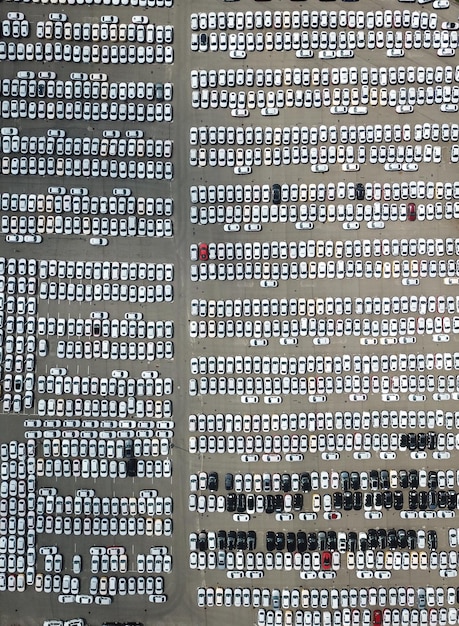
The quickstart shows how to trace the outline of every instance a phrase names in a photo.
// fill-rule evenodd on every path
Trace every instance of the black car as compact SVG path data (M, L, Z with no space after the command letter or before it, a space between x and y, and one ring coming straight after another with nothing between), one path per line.
M427 543L430 550L437 550L438 546L438 541L437 534L435 530L429 530L427 533Z
M359 548L361 551L365 551L369 548L368 539L365 533L359 537Z
M299 493L295 493L293 496L292 500L293 504L293 509L296 511L301 511L303 507L303 494Z
M437 493L437 503L439 508L446 508L448 504L448 497L447 492L443 490L439 490Z
M211 491L217 491L218 489L218 473L216 472L210 472L208 476L208 489Z
M278 551L283 550L285 547L285 534L282 532L277 532L275 536L275 546Z
M387 544L387 535L386 530L381 528L377 532L378 548L383 550L386 548Z
M413 469L412 468L409 472L408 478L409 486L412 488L418 488L419 484L419 475L417 470Z
M432 510L433 510L437 508L437 492L433 490L429 490L427 495L428 503L428 508Z
M217 536L217 541L218 549L222 550L226 549L227 539L226 531L224 530L219 530Z
M207 550L208 544L207 537L207 533L205 532L200 532L198 536L198 550L203 551Z
M399 480L399 484L400 488L404 489L408 488L408 473L407 471L402 469L401 471L400 469L398 474Z
M350 531L347 536L347 550L350 552L355 552L357 548L357 533L353 531Z
M282 512L284 509L284 498L282 494L276 494L274 497L274 508L276 512Z
M247 536L245 531L238 531L237 534L236 545L236 549L239 550L246 550L247 548Z
M363 184L361 183L357 183L356 188L356 196L357 200L363 200L365 197L365 189Z
M436 432L432 431L427 434L427 448L430 450L435 450L437 446L437 444L438 436Z
M320 551L324 551L326 548L326 541L327 536L325 531L320 531L317 533L318 541L318 546Z
M226 510L231 513L235 512L236 510L236 503L237 499L235 493L231 493L227 495L226 500Z
M418 494L418 506L420 510L426 510L428 506L428 495L426 491L419 491Z
M353 506L354 510L361 510L362 508L362 492L358 491L355 491L353 495Z
M309 472L302 472L300 476L300 486L303 492L307 492L311 491L311 480Z
M349 511L353 509L353 497L352 492L349 491L345 491L343 495L343 508L345 511Z
M371 470L369 475L369 479L370 489L375 490L378 488L379 484L379 475L377 470Z
M133 455L133 440L131 439L127 439L125 440L124 449L124 457L127 458L131 458Z
M395 530L396 529L391 529L387 531L387 546L391 549L396 549L398 545L397 534Z
M398 491L394 491L394 509L398 511L402 510L404 501L403 493L404 492L396 490Z
M234 483L234 477L232 473L226 473L225 478L225 489L229 491L233 489Z
M412 489L409 493L409 509L412 510L416 510L418 506L418 492L413 490Z
M370 548L376 548L378 545L378 540L377 531L374 529L369 529L367 534L367 538L368 542Z
M272 531L268 531L266 534L266 550L272 552L275 548L275 533Z
M350 479L349 472L343 470L340 474L340 484L342 491L348 491L350 487Z
M127 463L127 475L130 477L136 477L137 475L138 461L136 458L129 458L128 462Z
M162 83L156 83L155 88L155 92L156 100L161 103L164 99L164 84Z
M383 505L383 496L381 492L376 492L374 495L374 505L376 509L381 509Z
M281 200L281 186L278 184L273 184L272 187L272 203L275 204L280 204Z
M240 493L238 494L237 495L237 502L236 509L238 513L242 513L246 512L246 495L241 493Z
M408 437L406 433L401 433L399 439L399 448L404 449L406 449L408 446Z
M337 535L335 531L331 530L327 532L327 549L331 551L333 551L337 549Z
M389 472L386 470L381 470L380 475L380 488L384 490L388 490L390 485L389 480Z
M290 474L284 473L281 477L281 483L282 491L285 493L291 491L291 478Z
M366 492L364 496L364 504L365 508L370 509L373 507L373 494L369 492Z
M455 491L451 490L452 491L448 491L448 509L451 510L455 510L457 507L457 495Z
M351 472L350 477L350 484L352 489L356 490L360 489L360 476L359 472Z
M417 446L417 438L416 433L410 432L412 433L408 433L408 446L407 446L410 451L412 451L416 450Z
M419 432L417 436L417 446L418 450L425 450L427 446L427 434L423 432Z
M256 548L256 532L252 530L251 530L247 532L247 546L248 550L255 550Z
M383 504L384 508L388 509L392 508L393 504L393 492L391 491L386 491L384 492L383 493Z
M334 492L333 495L333 507L336 511L337 510L341 509L343 504L343 494L340 492Z
M286 541L287 551L293 553L296 549L296 534L293 532L288 532Z
M272 514L274 511L274 499L273 495L269 494L265 496L264 502L265 512L268 514Z
M428 476L427 484L429 488L429 489L433 489L437 488L438 484L438 476L436 471L429 471Z
M402 549L406 548L408 544L407 533L405 529L399 529L397 532L397 539L398 547Z
M305 552L307 548L307 540L306 533L303 531L298 531L297 536L297 550L301 553Z
M314 532L310 532L307 536L307 542L308 550L312 551L317 550L318 544L317 534Z
M256 504L255 497L253 494L248 494L247 496L246 503L247 511L251 511L254 512Z
M413 550L415 550L417 546L417 534L415 530L411 529L407 531L407 545L408 549Z
M237 536L236 531L232 530L234 531L228 531L227 538L227 549L230 550L234 550L236 546Z

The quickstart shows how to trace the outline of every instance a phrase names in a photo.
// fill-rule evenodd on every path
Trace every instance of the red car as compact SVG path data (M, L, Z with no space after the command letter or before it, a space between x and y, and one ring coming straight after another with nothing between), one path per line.
M383 619L382 611L380 610L374 610L373 613L373 626L380 626L382 623L382 617Z
M330 552L328 551L324 551L326 552L322 552L321 559L321 568L324 570L330 570L331 568L332 560L332 556Z
M416 205L413 203L409 203L408 206L408 220L411 221L415 221L416 219Z
M199 260L202 261L207 261L209 257L208 248L208 247L207 243L199 243L198 247L199 251Z

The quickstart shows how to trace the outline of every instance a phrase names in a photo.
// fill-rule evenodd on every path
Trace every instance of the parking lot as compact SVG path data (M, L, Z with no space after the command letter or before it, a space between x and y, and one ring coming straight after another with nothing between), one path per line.
M0 624L84 618L89 626L104 623L174 624L233 623L235 618L258 626L457 625L459 613L457 508L459 503L458 428L459 239L454 230L459 211L459 188L454 169L459 159L458 19L453 3L359 3L277 0L179 6L171 0L152 0L127 4L8 2L0 20L1 106L0 410L5 424L0 447Z

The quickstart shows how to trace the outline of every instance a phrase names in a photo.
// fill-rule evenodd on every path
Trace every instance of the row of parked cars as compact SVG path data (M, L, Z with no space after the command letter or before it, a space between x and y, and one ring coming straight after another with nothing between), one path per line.
M413 128L410 124L360 125L341 125L338 129L336 125L304 126L263 127L203 126L190 128L190 145L197 145L236 144L240 145L251 144L297 145L301 144L310 145L316 145L328 142L335 144L339 142L343 144L356 144L410 141L413 137L416 142L424 140L441 141L457 141L459 137L459 125L446 123L442 124L432 124L427 122L423 124L416 124ZM252 191L259 190L255 186Z
M150 418L172 417L172 401L168 399L164 400L140 399L130 398L126 401L110 400L104 399L84 400L80 398L72 399L65 399L61 397L46 400L42 398L38 402L37 414L41 417L56 417L61 418L86 417L124 419L136 415L139 419ZM101 437L107 439L114 438L118 435L112 431L101 431ZM28 431L27 438L40 438L32 431ZM9 403L4 407L11 411L11 397ZM5 360L6 365L5 370L10 371L10 364Z
M68 21L65 14L61 13L66 19L55 20L51 17L46 21L40 21L36 23L36 39L63 39L69 41L84 41L97 42L101 41L124 42L171 44L174 38L173 26L150 23L148 16L133 16L132 23L128 24L119 23L118 16L101 16L101 23L75 22Z
M428 313L444 315L459 312L459 298L452 296L441 295L421 296L405 296L353 298L349 297L303 298L256 298L207 300L202 298L191 300L190 312L193 317L228 317L232 318L251 317L310 317L354 315L381 315L416 313L423 316ZM245 258L256 257L268 258L271 251L271 242L260 244L256 242L250 246L230 248L230 244L209 244L208 250L209 258L233 258L235 253L240 258L241 250L247 254ZM374 240L373 254L381 252L380 241ZM193 256L195 250L194 245L190 250Z
M211 89L193 90L192 95L192 108L230 108L232 117L248 117L251 110L259 107L262 116L277 116L283 107L312 108L328 107L333 115L341 114L364 115L368 113L367 105L395 107L397 113L412 113L415 105L426 105L440 104L440 111L446 113L456 113L459 96L457 86L443 85L432 86L407 89L403 86L398 90L363 86L359 89L335 88L331 90L327 87L320 89L290 89L265 92L261 90L248 92Z
M32 509L32 500L35 500L37 514L41 514L91 515L108 517L146 515L171 515L173 506L171 496L158 496L158 490L141 490L142 495L131 497L99 497L95 495L94 490L77 490L75 496L44 495L30 496L28 503L29 508ZM94 555L101 560L101 568L108 567L109 556Z
M145 456L167 456L169 452L169 443L166 438L154 439L149 429L134 431L115 431L115 438L103 438L107 431L74 431L54 431L52 439L47 437L53 431L44 431L34 430L42 436L33 439L41 439L43 456L46 460L51 457L76 458L92 458L101 457L106 460L138 457ZM116 426L107 426L107 421L97 422L100 428L116 428ZM79 420L64 420L64 425L71 423L74 429ZM84 497L94 497L94 493L84 493ZM150 428L155 426L159 422L148 422ZM131 432L135 433L135 439L130 438ZM167 460L166 464L170 472L170 462ZM53 422L60 422L60 420L53 420ZM145 421L138 424L147 424ZM108 421L113 425L113 420ZM32 420L24 420L29 423ZM149 493L147 497L153 497Z
M283 413L243 415L230 413L204 414L190 414L188 418L189 432L244 432L251 433L289 431L291 435L296 431L308 431L312 434L317 431L331 431L352 430L367 431L371 429L431 429L439 427L443 430L457 429L458 425L459 413L440 410L432 411L380 410L373 410L369 412L321 412ZM448 473L448 481L453 480L454 473ZM381 438L388 434L383 432Z
M173 164L169 161L122 161L93 158L80 159L57 157L13 157L3 156L1 165L2 174L11 176L34 175L62 176L64 175L82 177L105 177L127 179L140 179L173 180Z
M454 488L459 477L453 470L443 471L429 470L413 470L372 470L368 473L355 471L329 472L324 470L320 472L282 473L272 473L266 472L262 474L240 473L235 474L227 473L224 480L225 489L236 493L270 491L281 492L304 492L332 489L341 489L347 491L351 489L355 491L360 489L372 491L394 489L416 489L420 487L450 489ZM205 490L218 491L218 476L216 472L207 473L203 471L198 474L190 474L190 491Z
M173 222L169 219L149 219L141 217L134 217L126 219L88 217L52 215L27 216L3 215L1 221L1 227L0 232L7 233L6 241L12 243L16 242L41 243L43 239L42 234L87 235L95 235L89 239L90 245L108 245L108 239L99 235L112 236L171 237L173 232ZM27 234L37 232L41 234Z
M368 201L374 200L380 202L405 200L434 199L438 193L439 199L444 198L448 199L459 197L459 184L439 181L435 182L420 180L400 183L396 182L382 184L378 182L356 183L352 181L327 184L323 183L297 184L286 184L260 185L194 185L190 187L190 200L192 204L237 203L251 202L255 203L278 204L292 202L314 202L334 199Z
M438 202L418 205L411 204L410 208L404 203L377 202L370 204L314 204L289 205L283 204L259 205L221 205L201 206L191 205L190 210L190 221L194 224L223 224L224 232L239 232L242 227L247 231L261 231L265 223L290 223L298 230L311 230L323 223L339 221L344 230L359 230L363 221L369 229L383 229L389 221L429 221L445 219L450 220L459 216L459 202ZM437 191L439 196L451 197L452 188L447 182L444 186L438 185ZM323 194L322 188L314 190ZM396 164L398 169L402 164Z
M173 280L173 265L165 263L146 262L92 261L81 261L46 259L36 260L31 258L27 262L27 273L33 276L39 275L39 279L44 279L56 277L62 278L94 280L132 281L143 280L153 281L157 280L169 282ZM21 274L21 267L25 267L24 263L11 263L9 258L7 273L12 275L17 269ZM109 315L107 311L94 311L91 315L92 320L103 320L108 319ZM55 319L48 317L48 330L43 332L51 333L51 325ZM138 311L135 316L125 317L125 319L142 319L142 315ZM0 268L2 267L0 257ZM40 329L39 334L42 334Z
M0 143L2 151L6 154L23 153L53 154L57 153L76 156L83 155L107 156L108 154L122 157L127 156L142 156L172 158L173 144L171 140L151 139L116 139L82 138L70 138L38 137L35 146L31 145L31 137L15 135L11 137L3 136Z
M434 626L439 623L443 625L458 623L459 617L457 610L453 606L448 609L443 607L427 609L405 608L401 609L393 608L378 609L373 611L369 609L346 609L332 611L284 610L258 609L257 620L257 626L272 626L276 625L297 626L305 625L310 626L329 626L334 623L342 623L348 626L352 623L364 626L379 625L389 626L394 623L409 626L415 620L424 625ZM439 3L444 3L444 0L435 0Z
M215 588L215 606L242 606L267 607L277 603L280 595L280 602L284 609L290 608L339 609L381 606L407 606L412 607L418 603L421 607L437 605L441 606L454 604L457 591L455 587L408 587L402 586L376 589L375 587L332 589L323 588L289 589L285 588L281 590L263 588L219 587ZM380 609L374 609L374 614L381 613Z
M320 30L293 32L280 30L254 33L250 32L226 33L227 32L191 33L191 50L202 52L223 52L229 50L231 58L246 58L248 52L298 50L297 58L311 58L314 50L319 50L319 58L331 59L343 56L353 58L355 49L385 49L387 57L404 57L404 49L446 49L453 52L438 56L453 56L458 40L457 32L453 29L444 28L433 30L400 31L384 30L350 30L334 31ZM346 55L337 55L336 50L346 51Z
M100 121L100 120L150 122L171 122L173 118L172 104L160 102L144 104L144 103L93 102L78 100L66 102L60 99L56 102L41 100L37 101L23 99L19 100L2 100L1 114L3 119L15 119L27 117L31 119L64 119L68 120L77 119Z
M160 44L140 45L101 45L97 44L87 45L72 44L68 43L62 44L59 40L55 43L41 43L41 41L30 43L0 41L0 61L45 61L50 63L63 61L76 63L111 64L126 64L130 63L149 64L155 63L162 64L174 64L174 51L173 46Z
M402 286L416 286L420 284L420 278L441 278L453 280L445 284L454 284L459 271L459 267L455 260L421 260L384 262L380 261L363 261L358 259L345 261L321 261L263 264L259 262L252 264L209 264L191 265L190 270L190 277L193 282L212 280L210 281L258 280L260 287L269 288L275 288L279 286L279 280L304 279L337 279L354 278L379 279L402 278Z
M124 319L105 319L99 320L92 318L67 318L39 317L36 327L39 335L47 335L87 337L97 337L102 336L115 338L120 337L143 338L153 339L157 338L174 338L174 324L172 320L147 321L142 319L143 313L126 313ZM118 386L126 385L125 379L129 377L129 373L124 370L113 370L117 372L112 378L116 378ZM156 378L159 374L145 370L137 381L137 385L148 384L144 381ZM171 268L166 266L166 276L168 281L172 279L168 273ZM160 275L160 266L157 270L158 280ZM67 373L58 372L61 376ZM11 332L14 332L14 326L12 326ZM51 376L56 375L50 371ZM121 395L118 391L115 395ZM10 331L7 326L7 333Z
M392 144L388 146L371 146L368 156L365 146L359 146L357 151L351 146L333 146L309 149L304 146L288 146L271 148L239 149L235 150L231 148L191 148L189 154L189 162L191 167L217 167L253 166L270 165L311 164L312 171L328 171L328 166L336 164L366 164L367 158L371 164L384 164L385 171L415 171L419 169L418 163L440 163L442 159L442 147L429 144L412 146L396 146ZM454 151L457 155L458 148ZM326 166L326 170L321 166Z
M459 66L420 66L378 67L350 67L330 68L326 67L318 68L306 68L294 67L257 69L249 68L209 70L204 69L192 70L190 74L191 89L195 89L211 87L255 87L310 86L323 87L343 85L357 85L377 87L384 87L388 85L421 83L429 85L445 83L450 84L458 79L459 73Z
M173 302L173 287L168 283L164 285L160 284L146 286L133 284L129 285L121 283L104 284L60 283L66 287L60 287L61 292L68 301L99 301L103 300L118 301L135 303L154 302ZM40 286L40 298L45 300L52 299L57 300L59 296L59 287L57 283L53 282L49 283L43 281ZM125 347L123 346L123 353L128 359Z
M376 28L397 28L436 29L438 18L437 14L425 11L397 10L390 9L373 11L335 10L305 10L250 11L204 12L192 13L190 17L191 30L248 30L268 28L283 29L350 28L367 29L372 30Z
M190 257L192 261L227 261L242 260L246 261L287 259L326 258L349 259L366 257L395 256L412 257L420 255L431 256L453 256L459 249L459 239L447 238L419 238L412 237L399 239L358 239L348 240L314 239L295 241L289 241L239 242L214 242L194 244L190 245ZM355 305L357 314L363 302L362 298L356 298ZM424 297L424 302L432 302L432 296ZM326 300L332 302L333 298Z
M87 188L72 187L68 190L64 187L58 187L60 193L34 194L21 194L4 192L1 196L1 210L10 212L25 211L30 213L39 212L55 213L92 214L128 215L169 216L173 215L173 202L171 198L148 198L132 196L130 188L114 188L112 196L90 196ZM37 260L31 259L31 264ZM48 189L56 190L52 187Z
M393 371L421 371L438 369L453 370L459 369L459 353L440 353L415 354L413 353L407 354L359 355L325 356L319 355L315 356L311 355L300 360L292 356L287 360L295 370L288 372L297 374L312 373L332 373L339 374L346 372L364 373L366 374ZM195 356L190 361L192 374L218 374L254 374L281 374L279 357L255 357L238 355L230 357L212 357L200 357L199 364ZM211 358L210 367L206 366ZM218 362L218 370L216 366Z
M70 80L57 80L55 72L38 72L35 79L35 73L28 71L28 78L5 78L0 81L0 93L6 97L34 98L39 97L74 99L92 99L97 100L118 99L122 101L134 99L143 100L172 101L173 83L137 82L108 82L108 80L91 80L92 74L80 73L76 74L70 73ZM116 131L107 130L102 133L108 133Z

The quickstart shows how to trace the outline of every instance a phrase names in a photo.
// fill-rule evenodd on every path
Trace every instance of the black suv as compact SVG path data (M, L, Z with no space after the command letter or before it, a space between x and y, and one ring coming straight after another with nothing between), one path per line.
M275 204L280 204L281 200L281 186L278 184L273 184L272 187L272 203Z
M211 491L217 491L218 489L218 473L216 472L210 472L208 476L208 489Z

